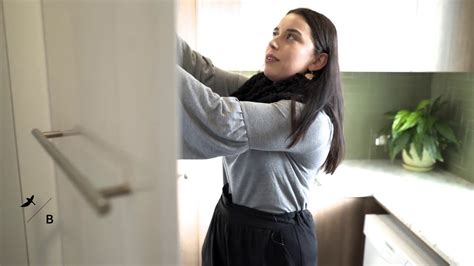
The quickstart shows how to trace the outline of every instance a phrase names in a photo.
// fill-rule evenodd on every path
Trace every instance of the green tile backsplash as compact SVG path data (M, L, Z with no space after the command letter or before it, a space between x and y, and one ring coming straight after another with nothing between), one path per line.
M442 113L454 130L457 136L463 142L458 151L451 147L444 152L445 162L440 165L453 173L474 183L474 73L342 73L342 82L345 100L345 115L346 159L379 159L388 158L385 146L375 146L375 140L379 130L388 123L383 117L383 113L392 110L397 110L401 108L413 108L421 99L434 98L442 94L445 100L449 101Z
M455 132L456 135L462 143L459 149L449 148L444 152L445 161L442 165L449 171L474 183L474 73L434 73L432 78L431 87L431 96L436 97L441 94L448 102L442 115L445 117Z
M345 104L345 119L344 123L346 142L346 159L383 159L388 158L387 152L385 146L375 146L375 139L379 134L379 129L390 123L382 116L386 112L403 108L411 108L417 104L421 99L429 98L430 94L431 74L425 73L350 73L344 72L342 75L342 82Z

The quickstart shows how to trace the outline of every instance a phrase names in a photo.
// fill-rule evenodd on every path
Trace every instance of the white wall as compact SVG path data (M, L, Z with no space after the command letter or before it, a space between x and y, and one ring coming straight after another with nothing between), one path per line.
M56 188L52 161L32 136L31 131L34 127L45 131L50 129L50 119L43 34L40 0L4 0L4 13L7 50L10 70L12 98L18 154L18 160L22 195L18 195L17 200L20 201L34 194L35 205L23 209L30 265L52 265L61 263L60 242L58 223L46 224L46 214L50 214L57 218L57 205ZM51 197L52 199L31 221L27 222Z
M6 44L3 19L3 6L0 0L0 264L9 265L13 264L20 265L27 263L27 255L23 214L21 207L20 209L21 195L20 184L14 128L11 97L8 62L6 51Z

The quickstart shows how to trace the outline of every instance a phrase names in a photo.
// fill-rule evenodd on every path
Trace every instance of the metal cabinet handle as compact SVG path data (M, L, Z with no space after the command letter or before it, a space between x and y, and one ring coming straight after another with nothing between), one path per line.
M48 141L48 138L53 138L73 135L78 134L71 131L54 131L42 132L38 129L33 129L31 132L41 145L57 164L64 171L71 181L85 197L88 202L94 207L99 214L106 214L110 209L110 204L108 198L121 195L128 194L131 192L130 186L127 184L123 184L100 190L96 189L84 174L81 173L56 147L52 142Z

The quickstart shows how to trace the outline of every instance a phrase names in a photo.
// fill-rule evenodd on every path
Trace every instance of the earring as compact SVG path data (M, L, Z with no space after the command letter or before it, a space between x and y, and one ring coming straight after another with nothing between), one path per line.
M314 72L311 70L307 70L309 71L305 73L305 77L309 80L312 80L314 77Z

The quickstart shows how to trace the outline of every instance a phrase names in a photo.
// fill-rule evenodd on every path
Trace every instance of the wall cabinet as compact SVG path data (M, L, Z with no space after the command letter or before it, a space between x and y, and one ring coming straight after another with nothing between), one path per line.
M253 71L262 69L266 44L271 38L273 29L288 10L298 7L308 7L324 14L333 21L338 31L340 61L341 71L358 72L362 71L375 72L461 72L474 70L474 33L471 26L474 22L474 3L470 0L389 0L385 1L369 0L299 0L295 1L241 0L232 1L196 0L191 5L190 0L181 0L182 6L188 6L181 13L189 12L189 7L195 7L194 16L178 16L178 20L189 22L181 22L180 33L194 31L195 48L213 60L216 65L229 70L248 70Z

